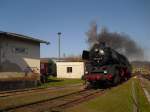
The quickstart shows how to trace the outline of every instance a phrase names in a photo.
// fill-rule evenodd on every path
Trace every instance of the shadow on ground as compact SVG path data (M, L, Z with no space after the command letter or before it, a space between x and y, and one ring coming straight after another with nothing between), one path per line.
M113 87L115 87L127 82L129 79L125 81L121 81L120 83L116 84L111 83L107 82L98 82L91 85L88 85L90 86L86 88L99 89L109 89Z
M61 79L48 79L47 83L48 82L61 82L65 80Z

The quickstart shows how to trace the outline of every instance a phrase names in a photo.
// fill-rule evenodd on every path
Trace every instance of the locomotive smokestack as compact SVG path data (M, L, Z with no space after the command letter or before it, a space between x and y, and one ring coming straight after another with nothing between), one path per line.
M105 44L122 54L126 56L130 61L133 60L142 60L144 56L144 52L142 48L133 40L127 35L123 33L111 32L107 32L109 31L105 28L102 28L101 32L99 33L97 33L97 27L96 23L95 23L91 25L90 29L87 33L87 37L88 37L87 41L90 46L90 49L94 44L98 44L100 45L105 42Z
M105 47L106 45L106 43L105 42L101 42L98 44L102 47Z

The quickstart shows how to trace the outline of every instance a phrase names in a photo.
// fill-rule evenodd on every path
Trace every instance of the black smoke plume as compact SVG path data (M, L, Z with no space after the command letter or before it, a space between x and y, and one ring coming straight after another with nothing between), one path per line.
M106 28L102 28L102 29L99 34L97 31L97 27L96 23L93 23L90 28L90 29L87 33L87 37L88 37L87 41L91 48L94 44L99 44L100 42L104 42L110 47L114 49L120 53L126 56L130 61L137 60L142 60L144 56L144 52L142 48L133 40L127 35L123 33L111 32L109 32Z

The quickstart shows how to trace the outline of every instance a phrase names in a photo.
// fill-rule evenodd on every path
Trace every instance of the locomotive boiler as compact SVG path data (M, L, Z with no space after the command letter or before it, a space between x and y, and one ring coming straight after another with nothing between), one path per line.
M82 59L85 60L86 64L86 71L84 77L84 78L88 84L89 85L96 86L94 85L99 85L106 82L107 83L109 83L115 85L119 84L121 81L129 79L131 75L131 66L129 62L126 57L119 53L113 49L105 45L105 43L100 43L102 44L96 44L88 51L84 50L82 55Z

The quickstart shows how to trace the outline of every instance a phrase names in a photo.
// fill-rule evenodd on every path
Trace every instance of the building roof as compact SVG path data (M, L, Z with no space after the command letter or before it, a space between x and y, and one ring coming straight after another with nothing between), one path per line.
M0 35L7 35L13 37L11 38L15 37L13 38L18 38L32 41L40 43L44 43L48 45L49 43L50 45L50 42L38 39L30 37L31 36L27 36L20 34L15 33L7 32L0 31Z
M40 58L40 61L44 63L47 63L51 60L55 62L55 63L58 62L85 62L82 60L68 60L65 58L59 58L61 59L55 58Z

